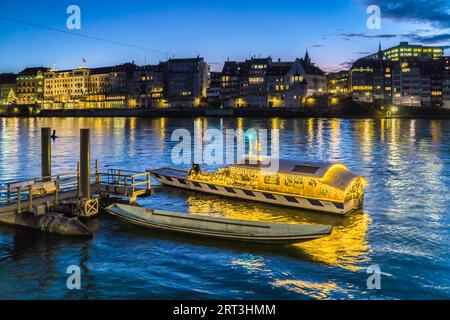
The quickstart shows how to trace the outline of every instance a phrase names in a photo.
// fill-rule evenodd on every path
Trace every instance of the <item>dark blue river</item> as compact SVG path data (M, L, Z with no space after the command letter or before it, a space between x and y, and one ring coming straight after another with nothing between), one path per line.
M343 162L352 170L369 179L364 211L344 218L188 192L160 186L154 181L155 195L138 201L143 206L169 210L275 222L332 224L335 228L330 237L294 246L276 248L206 240L154 232L105 216L89 221L89 225L95 232L95 237L87 240L61 237L8 226L0 226L0 299L265 299L450 299L450 195L450 121L428 120L380 120L217 118L185 119L164 118L150 119L100 118L34 119L0 119L0 182L40 176L40 128L46 125L56 129L59 137L52 145L53 173L74 171L79 157L79 128L91 128L92 159L98 159L100 163L142 170L171 164L171 151L176 142L170 140L174 129L184 128L191 130L200 123L204 128L231 129L280 129L280 154L285 158ZM67 290L67 268L70 264L80 266L82 290ZM367 267L378 265L381 271L381 289L369 291Z

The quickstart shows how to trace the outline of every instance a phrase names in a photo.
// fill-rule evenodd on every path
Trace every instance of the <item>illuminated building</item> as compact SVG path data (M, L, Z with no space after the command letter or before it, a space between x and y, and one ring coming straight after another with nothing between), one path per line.
M18 104L37 104L41 102L44 98L44 73L49 70L49 68L39 67L34 67L30 68L27 68L20 72L16 79L17 87L16 95Z
M221 91L221 73L219 72L210 72L209 88L207 90L207 96L208 104L217 106L220 105Z
M301 64L297 61L292 63L288 62L279 62L270 63L267 73L267 82L269 107L278 108L278 107L291 108L295 108L302 107L307 93L307 84L304 76L302 73L303 70Z
M380 105L392 104L415 107L443 107L445 104L444 91L446 87L446 67L448 59L441 56L430 59L429 55L422 56L406 57L403 56L399 59L386 58L380 44L379 50L376 56L372 55L358 60L354 63L351 69L351 77L353 96L353 101L368 103L374 103Z
M76 69L59 71L55 69L48 70L44 75L44 100L41 106L45 109L74 108L119 108L136 107L132 102L131 96L133 85L133 75L136 67L133 62L125 64L111 67L89 68L83 66Z
M443 93L442 91L443 106L446 108L450 108L450 57L446 57L444 58L443 59L443 65L442 78L443 76L442 83L442 87Z
M300 60L292 62L273 61L271 57L266 58L255 58L249 59L244 62L227 61L224 65L221 76L221 100L224 105L234 107L255 107L260 108L275 107L301 107L308 92L308 88L306 78L306 72Z
M209 82L209 66L205 63L203 58L197 57L198 58L176 59L171 59L165 62L161 62L157 65L150 65L138 67L134 74L134 87L133 94L136 98L139 107L161 108L170 107L183 107L201 106L202 99L206 99Z
M0 74L0 104L10 104L15 102L17 98L16 96L16 92L17 88L16 79L17 75L15 74L10 73L6 73L4 74Z
M431 62L416 61L418 60L408 62L396 63L393 67L392 79L393 97L392 102L397 105L435 107L442 107L442 77L441 60Z
M400 45L384 50L383 51L383 59L390 61L398 61L411 58L426 59L430 60L431 59L437 60L444 55L444 48L437 46L431 46L413 45L406 42L400 42ZM371 59L378 59L378 53L367 56L366 58Z
M300 62L304 70L304 75L307 85L308 90L307 95L308 97L313 96L317 97L318 96L323 96L327 94L327 85L326 76L324 72L311 61L311 60L307 50L304 58L295 60L298 62Z
M272 60L269 56L269 58L254 58L246 61L247 79L244 80L245 85L243 88L245 99L248 106L259 107L268 107L269 103L267 77L267 73L269 68L269 64L272 64Z
M166 96L171 106L179 106L183 107L199 106L201 99L206 98L206 92L209 85L209 81L208 77L209 71L209 67L207 63L205 63L203 58L197 57L198 58L176 59L172 59L162 63L164 69L165 87Z
M349 95L352 91L352 85L351 80L350 71L344 70L346 71L342 71L335 73L330 73L326 76L327 82L327 90L329 94L339 96L344 96Z
M248 85L247 66L246 62L227 61L224 64L221 74L221 83L220 85L221 91L220 91L222 103L226 106L237 107L241 107L246 105L244 97L244 88Z
M134 74L134 79L135 85L134 94L137 99L138 107L145 108L161 108L168 107L168 103L166 98L165 91L164 69L161 64L157 65L149 65L138 67Z

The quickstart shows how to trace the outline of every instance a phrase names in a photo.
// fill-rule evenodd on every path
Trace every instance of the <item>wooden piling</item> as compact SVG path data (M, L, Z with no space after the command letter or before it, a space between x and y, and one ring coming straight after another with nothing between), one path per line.
M51 128L45 127L46 128L41 128L41 176L45 178L44 181L48 181L52 178L48 178L51 176Z
M90 129L81 129L80 132L81 137L80 144L80 185L81 197L85 199L90 198L90 143Z

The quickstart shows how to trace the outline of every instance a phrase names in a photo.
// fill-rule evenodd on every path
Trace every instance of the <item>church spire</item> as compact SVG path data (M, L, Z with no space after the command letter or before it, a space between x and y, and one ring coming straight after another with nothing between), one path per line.
M311 61L307 48L306 51L304 59L307 64L310 64L311 62Z
M379 44L378 57L381 61L384 57L384 53L381 47L381 41L380 39Z

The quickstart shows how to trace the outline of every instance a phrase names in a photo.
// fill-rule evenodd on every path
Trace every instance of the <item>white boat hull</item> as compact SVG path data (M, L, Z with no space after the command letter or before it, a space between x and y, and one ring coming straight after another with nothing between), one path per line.
M302 209L342 215L346 215L358 209L358 205L352 200L342 203L330 201L311 199L298 196L275 193L267 191L261 191L241 188L233 186L228 187L202 182L191 181L187 179L188 171L165 168L166 169L152 170L150 171L157 181L162 184L184 189L223 196L248 200Z

